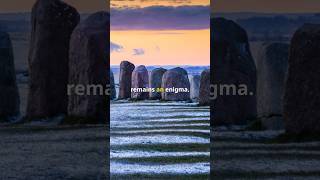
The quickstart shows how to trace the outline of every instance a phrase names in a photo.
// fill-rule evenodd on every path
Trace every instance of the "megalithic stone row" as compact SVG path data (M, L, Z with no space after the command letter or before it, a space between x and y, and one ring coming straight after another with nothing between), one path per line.
M135 68L134 64L133 64L128 61L122 61L120 65L119 85L119 92L118 99L127 99L131 98L131 89L132 73Z
M222 18L213 18L211 21L211 62L213 74L212 81L213 81L213 85L217 87L218 96L213 100L213 109L214 115L212 118L212 125L224 125L237 124L242 125L247 124L250 119L255 119L257 114L256 95L256 68L251 54L246 31L233 21ZM223 92L220 93L221 87ZM236 91L234 94L234 88Z
M149 85L150 83L150 88L154 88L156 90L159 88L161 88L162 80L163 75L167 70L163 68L155 68L157 69L153 69L150 74ZM150 99L155 99L153 100L160 99L161 99L161 92L154 91L156 92L150 92Z
M307 135L314 135L318 136L320 132L320 113L319 109L320 101L320 32L320 24L305 24L296 31L291 41L288 65L288 73L285 87L283 112L284 114L285 126L286 132L290 134Z
M210 71L208 68L201 73L199 96L199 105L204 106L209 106L211 104L212 100L210 98Z
M110 70L110 99L112 100L116 99L116 90L114 76L113 72Z
M137 67L136 67L133 72L132 75L132 81L131 88L133 88L133 91L131 91L131 98L137 100L145 100L149 98L149 91L144 91L148 89L145 88L149 88L149 82L148 71L145 66L141 65Z
M78 25L72 34L70 45L70 59L69 66L70 70L69 77L69 87L70 92L68 108L68 116L87 119L88 123L107 123L107 116L109 109L109 101L107 97L107 85L109 84L107 76L110 74L109 67L109 54L106 50L109 46L110 34L109 36L110 17L108 12L98 12L91 15L85 20Z
M190 84L188 76L186 71L182 68L176 68L168 70L164 74L162 80L162 88L166 90L162 94L162 99L168 101L186 101L190 100Z
M0 32L0 88L0 122L8 121L12 118L18 115L20 111L19 108L20 103L18 90L16 82L16 76L14 64L14 59L12 45L10 37L8 33L4 32Z
M260 49L258 55L256 59L257 69L257 106L258 116L262 121L264 127L268 129L283 129L283 118L282 114L283 110L283 91L284 91L286 72L287 74L289 46L290 45L282 43L264 43Z
M190 97L193 101L194 100L198 101L199 97L200 83L201 76L199 75L192 75L190 78Z
M37 0L32 9L32 26L30 48L28 61L29 63L29 72L30 76L29 89L26 117L30 119L56 116L67 112L68 98L67 93L69 54L69 46L71 34L81 18L76 9L59 0Z

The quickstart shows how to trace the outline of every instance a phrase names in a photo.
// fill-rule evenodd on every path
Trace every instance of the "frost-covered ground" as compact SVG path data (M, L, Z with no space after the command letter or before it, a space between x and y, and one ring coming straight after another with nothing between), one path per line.
M320 142L285 143L280 143L273 140L283 131L244 131L240 129L236 130L224 129L214 129L212 135L212 147L211 151L212 155L212 179L267 179L294 180L299 179L303 180L310 179L320 179Z
M129 102L124 101L120 102L111 102L111 136L110 136L111 150L110 159L111 179L208 179L210 168L210 160L209 146L210 140L209 107L198 107L193 103L166 103L154 101L134 102Z

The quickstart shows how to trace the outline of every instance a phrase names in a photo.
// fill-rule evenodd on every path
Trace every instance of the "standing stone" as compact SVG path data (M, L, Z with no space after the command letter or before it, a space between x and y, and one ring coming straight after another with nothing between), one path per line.
M188 77L184 72L182 68L174 68L164 73L162 80L162 87L167 91L162 93L162 99L168 101L186 101L190 100L190 83ZM177 93L176 90L180 90Z
M176 71L183 74L183 75L188 76L188 72L183 68L179 67L177 67L170 70L175 71Z
M261 48L256 59L257 63L257 104L258 116L262 121L263 126L268 129L282 129L283 127L282 106L283 108L283 94L288 63L288 57L289 45L281 43L265 43Z
M197 101L199 97L200 83L201 76L199 75L192 75L190 79L190 97L192 100L196 100Z
M163 68L157 68L153 70L152 69L150 76L150 88L154 88L156 90L157 88L161 88L162 80L163 75L167 70ZM162 93L154 91L156 92L150 92L150 99L161 99L161 94Z
M201 74L200 86L199 97L199 105L204 106L209 106L211 101L210 96L210 70L208 69L206 70L204 70Z
M28 99L26 116L29 119L55 116L61 114L65 114L67 111L68 98L67 94L68 72L68 68L69 58L68 58L70 38L72 32L78 23L80 19L78 12L72 7L59 0L38 0L35 4L32 10L32 27L30 47L29 58L29 68L30 78Z
M132 88L135 88L134 90L137 90L137 92L132 91L131 94L131 98L133 99L140 100L144 100L149 98L149 92L142 92L141 91L136 88L143 88L142 89L142 91L145 90L149 90L146 88L149 88L149 82L148 71L145 66L141 65L141 66L136 67L132 74Z
M218 95L213 102L213 118L212 125L225 125L236 124L240 125L247 124L248 120L255 119L257 114L256 99L256 69L250 50L246 31L234 22L223 18L213 18L211 21L211 27L212 31L211 40L211 62L213 69L213 85L217 87L217 89L214 93L218 93Z
M19 115L19 106L20 102L19 97L18 90L16 82L16 76L14 64L14 59L12 45L9 34L4 32L0 32L0 88L0 122L3 121L7 121L11 118L15 116Z
M122 61L120 65L119 83L119 94L118 99L126 99L131 98L131 88L132 72L135 68L134 64L131 63L127 61Z
M114 77L113 73L110 69L110 96L111 100L114 100L116 97L116 91Z
M108 12L97 12L86 19L77 26L72 35L70 45L70 61L69 65L70 69L69 80L69 84L79 86L72 89L69 98L68 111L68 115L72 117L83 118L87 119L87 123L105 123L107 120L107 115L109 102L106 91L108 80L108 74L110 74L109 67L109 59L110 53L105 50L108 49L110 37L109 32L110 24ZM85 89L80 91L81 86Z
M320 131L320 113L319 109L320 103L320 34L320 25L309 24L305 24L295 33L291 41L288 70L288 75L285 88L284 99L284 111L285 128L287 133L300 135L304 134L319 135Z

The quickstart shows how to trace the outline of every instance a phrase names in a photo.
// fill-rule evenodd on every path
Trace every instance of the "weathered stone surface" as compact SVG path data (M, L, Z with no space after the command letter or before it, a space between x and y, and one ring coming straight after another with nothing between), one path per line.
M7 121L11 118L18 115L20 111L19 112L19 107L20 103L17 85L16 82L16 76L14 64L14 59L12 45L10 37L8 33L4 32L0 32L0 122L3 121Z
M211 34L211 64L213 68L213 83L217 88L218 95L213 102L213 113L214 113L212 121L213 125L240 124L246 124L248 120L256 118L257 111L256 108L256 69L250 50L246 31L234 22L223 18L213 18L211 21L212 36ZM234 95L227 95L224 85L230 86L226 89L231 89L229 94L236 94ZM220 93L220 89L223 89L224 93ZM233 93L235 88L237 93ZM239 92L241 89L241 96ZM247 90L246 92L245 86Z
M116 90L115 86L114 75L112 71L110 69L110 96L111 100L115 99L116 97Z
M131 87L132 73L135 68L134 64L131 63L127 61L122 61L120 65L119 83L119 94L118 99L126 99L131 98Z
M199 105L205 106L209 106L211 101L210 96L210 70L208 69L206 70L204 70L201 74L199 94Z
M196 100L197 101L199 97L200 83L201 76L199 75L192 75L190 78L190 97L192 100Z
M181 68L174 68L164 73L162 80L162 88L167 89L165 90L167 91L162 93L162 98L163 100L172 101L185 101L190 100L190 83L187 74L185 74L185 70ZM180 90L177 93L176 90ZM180 91L183 90L185 91Z
M32 27L30 47L29 58L29 70L30 78L28 99L26 115L28 119L47 117L55 116L61 114L65 114L67 111L68 98L67 94L69 51L70 36L80 19L78 12L72 7L59 0L38 0L35 4L32 10Z
M108 82L109 66L109 57L110 53L105 50L108 49L110 37L109 32L109 24L110 26L109 15L107 12L97 12L86 19L77 26L72 35L70 45L70 61L69 65L70 69L69 78L69 85L82 86L86 89L78 92L77 87L73 88L71 95L69 96L68 115L73 117L86 118L91 120L85 123L105 123L107 120L107 114L109 102L106 92Z
M320 32L320 25L306 24L295 33L291 41L287 79L285 88L284 99L284 106L283 108L286 132L293 134L310 134L319 135L320 131L320 113L319 109L320 101Z
M156 88L154 89L161 88L162 80L163 75L167 70L163 68L157 68L153 70L152 70L150 74L150 83L149 83L151 88ZM159 92L150 92L150 99L161 99L161 93Z
M285 83L285 79L288 65L288 57L289 45L281 43L264 43L258 53L258 56L256 60L257 68L257 104L258 116L262 121L263 125L268 129L276 129L283 128L282 110L283 104L283 92ZM267 121L270 120L270 122Z
M145 66L141 65L137 67L136 67L133 72L132 75L132 83L131 87L135 89L133 90L137 90L136 92L134 91L131 92L131 98L137 100L144 100L149 98L149 92L141 92L140 87L143 91L143 89L148 90L145 88L149 88L149 76L148 71Z

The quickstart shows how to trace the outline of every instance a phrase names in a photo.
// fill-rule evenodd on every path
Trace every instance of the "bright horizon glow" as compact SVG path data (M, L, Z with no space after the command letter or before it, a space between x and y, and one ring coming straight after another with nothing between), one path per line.
M144 65L148 66L153 65L198 65L209 66L210 62L210 29L204 30L165 30L161 31L157 30L119 31L111 31L111 42L121 45L124 48L117 52L111 52L111 65L119 65L122 60L127 60L137 65ZM140 55L133 55L134 53L133 49L144 49L144 54Z
M111 8L116 8L123 7L128 8L137 7L142 8L150 6L175 6L173 7L179 6L183 6L187 5L191 6L198 5L202 5L207 6L205 5L210 5L210 0L195 0L183 1L165 0L111 0Z

